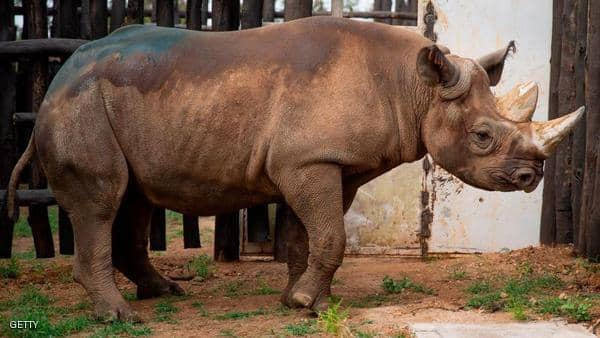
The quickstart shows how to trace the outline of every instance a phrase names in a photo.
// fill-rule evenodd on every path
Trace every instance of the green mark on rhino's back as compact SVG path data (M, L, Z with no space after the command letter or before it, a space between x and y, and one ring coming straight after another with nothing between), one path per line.
M48 89L47 95L50 95L53 91L68 85L75 79L81 75L79 70L92 63L101 63L105 58L118 53L120 56L120 61L124 61L131 55L139 53L152 56L159 56L171 50L173 46L185 39L192 32L181 29L160 27L141 25L129 25L119 29L104 38L89 42L79 47L65 63L55 77Z

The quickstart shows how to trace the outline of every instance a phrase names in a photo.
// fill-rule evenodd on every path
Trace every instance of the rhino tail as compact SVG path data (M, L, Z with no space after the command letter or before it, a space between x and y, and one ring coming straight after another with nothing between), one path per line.
M20 176L23 170L29 162L30 162L36 151L34 139L34 133L32 133L27 148L21 156L13 170L10 177L7 193L7 212L10 219L14 221L16 215L18 218L18 210L16 206L16 192L19 181Z

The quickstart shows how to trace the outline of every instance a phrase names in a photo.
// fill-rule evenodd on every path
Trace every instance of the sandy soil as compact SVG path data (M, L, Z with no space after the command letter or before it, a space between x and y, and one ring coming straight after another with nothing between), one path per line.
M465 308L469 296L464 290L475 281L518 275L524 264L535 273L553 273L566 282L563 290L555 290L556 294L597 294L600 289L600 272L583 268L581 261L572 256L570 247L553 248L528 248L512 252L475 255L432 257L427 259L399 257L347 257L334 278L333 293L342 298L342 306L349 306L349 317L345 325L355 333L361 332L381 336L394 336L405 332L408 323L428 321L481 322L505 322L513 320L511 314L500 311L492 313ZM201 337L225 335L246 336L280 336L289 334L285 327L315 318L308 310L285 310L279 304L279 294L257 295L255 289L266 285L278 291L285 287L287 273L285 264L268 261L243 261L234 263L217 263L214 276L204 281L181 281L180 285L187 291L187 296L170 300L178 309L170 321L157 321L154 305L166 299L136 300L130 302L156 337ZM44 260L20 260L23 273L16 279L0 279L0 301L12 299L28 285L33 285L54 299L56 306L71 306L88 299L83 288L70 279L72 256L60 256ZM183 249L183 241L180 235L180 221L171 219L168 228L170 240L166 253L151 253L152 261L162 273L167 274L186 265L191 258L202 253L212 254L213 220L205 217L201 221L201 233L204 247L200 249ZM405 277L434 290L433 295L410 291L381 297L384 293L381 284L385 275L397 279ZM218 316L235 311L251 311L264 310L262 314L243 319L223 319ZM135 294L135 286L118 273L116 278L119 288L125 293ZM32 245L30 238L15 239L14 252L30 251ZM591 324L600 317L600 307L594 302ZM546 316L529 314L530 320L550 318ZM92 332L85 331L77 335L86 336ZM456 271L461 271L461 278L456 278ZM202 301L203 309L196 307ZM88 308L81 313L91 313ZM321 332L311 336L321 336Z

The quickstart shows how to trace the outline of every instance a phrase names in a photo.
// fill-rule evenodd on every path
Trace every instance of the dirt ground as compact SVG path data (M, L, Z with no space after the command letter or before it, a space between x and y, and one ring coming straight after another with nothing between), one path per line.
M475 309L466 306L471 296L467 290L475 283L483 281L492 283L527 273L536 275L549 274L556 276L564 283L560 288L542 292L561 299L585 296L589 301L589 318L583 318L586 325L593 325L600 317L600 268L571 255L571 247L552 248L528 248L512 252L420 258L394 257L346 257L334 280L332 291L341 301L341 308L346 308L349 314L343 324L353 335L360 337L390 337L407 335L407 323L424 321L493 322L515 321L515 314L499 308ZM131 300L132 306L144 320L140 327L150 328L143 332L102 331L104 323L96 323L69 332L76 336L131 335L150 335L160 337L179 337L244 336L253 337L298 335L324 336L323 329L308 310L288 310L279 304L279 291L284 288L287 276L286 265L270 261L245 260L234 263L215 263L213 276L201 281L195 280L178 282L187 291L187 296L144 300ZM83 288L70 278L72 256L58 256L49 260L18 259L21 272L18 278L0 278L0 303L13 301L28 288L33 287L51 298L53 309L68 308L65 315L56 315L53 320L76 315L91 315L91 308ZM186 266L190 259L204 253L212 255L213 218L201 218L201 234L204 247L200 249L183 249L180 220L170 217L168 228L168 251L151 253L153 264L165 275ZM409 287L396 294L387 294L381 286L385 275L397 280L407 277L415 285L422 285L427 292ZM135 286L117 272L117 283L121 291L130 298L135 294ZM32 238L16 238L14 244L14 252L31 252ZM527 310L525 320L550 319L553 315ZM10 307L0 308L0 316L10 316ZM568 321L577 320L566 316Z

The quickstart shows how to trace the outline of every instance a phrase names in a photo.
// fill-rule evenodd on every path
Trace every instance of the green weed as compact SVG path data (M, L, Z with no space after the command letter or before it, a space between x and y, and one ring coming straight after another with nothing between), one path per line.
M453 280L463 280L467 278L467 272L461 269L454 269L456 270L451 271L449 275L449 278Z
M224 337L230 337L235 338L239 337L234 333L235 332L229 329L225 329L227 330L221 330L219 336Z
M20 271L21 271L20 265L17 259L13 257L13 258L4 261L2 265L0 265L0 277L7 278L16 278L20 275Z
M286 325L284 329L286 333L295 336L303 336L316 333L318 332L316 325L316 320L312 319L313 320L304 320L298 323L294 324L290 324Z
M591 315L589 311L592 305L588 298L574 297L562 299L558 297L553 297L540 300L535 311L542 314L549 314L557 316L565 316L577 321L586 321L591 320Z
M259 280L258 282L258 286L252 293L252 294L257 295L269 295L276 294L280 293L280 291L273 288L266 282L263 280Z
M245 294L246 292L243 290L245 285L245 282L241 280L236 280L238 281L233 281L229 282L224 285L223 284L224 295L228 297L237 297Z
M196 275L195 279L200 280L204 280L210 277L214 274L216 268L214 262L211 257L206 254L202 254L196 257L195 257L188 263L188 267L190 271L191 271Z
M137 296L136 293L130 292L123 292L122 294L124 299L128 301L133 301L137 300Z
M149 336L153 333L152 329L144 325L140 324L136 324L129 322L116 321L109 324L99 329L93 333L91 337L97 338L104 337L114 337L118 335L139 336Z
M259 308L261 309L250 311L237 311L229 312L216 316L215 318L219 320L235 320L244 319L256 316L264 315L268 313L265 309Z
M201 316L206 317L210 314L208 312L201 301L194 301L191 305L198 310L198 312Z
M154 305L154 312L156 320L160 322L173 322L172 315L180 311L179 310L172 302L173 301L165 300L160 302L159 302Z
M396 294L401 292L406 289L421 293L428 294L433 294L433 289L429 288L417 283L411 281L408 277L404 277L400 280L395 280L388 276L384 276L383 280L381 285L384 291L390 294Z
M487 293L492 291L492 288L488 281L475 281L467 288L467 292L471 293L472 294L478 294Z
M341 301L339 302L331 302L327 310L320 312L318 316L317 323L325 333L337 335L343 335L350 336L349 329L346 324L349 314L348 309L341 309Z

